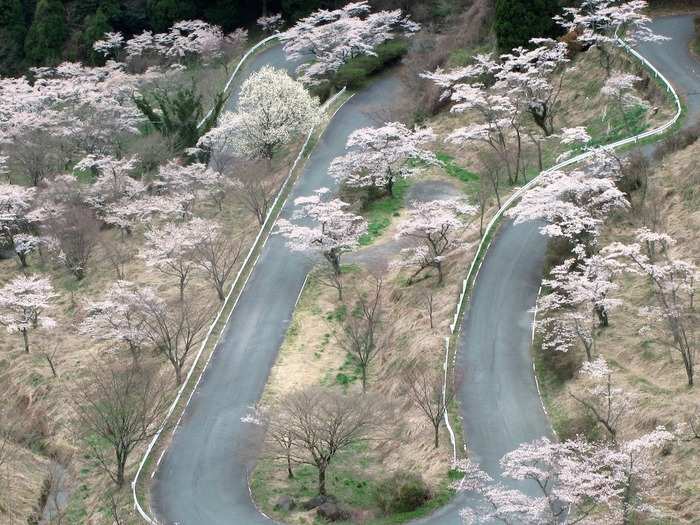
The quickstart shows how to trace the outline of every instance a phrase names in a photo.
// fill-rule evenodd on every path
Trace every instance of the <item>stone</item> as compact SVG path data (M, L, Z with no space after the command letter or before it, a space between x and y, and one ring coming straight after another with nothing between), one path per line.
M337 504L330 501L326 501L317 508L317 516L326 520L333 522L338 521L342 521L350 519L350 513L342 508Z
M289 512L296 508L296 501L292 497L288 496L282 496L277 499L274 505L274 510L284 512Z

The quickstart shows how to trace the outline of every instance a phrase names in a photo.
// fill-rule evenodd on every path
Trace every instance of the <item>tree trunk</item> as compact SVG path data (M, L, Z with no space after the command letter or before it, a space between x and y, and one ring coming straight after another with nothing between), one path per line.
M25 328L21 330L22 335L24 344L24 349L26 353L29 353L29 348L28 333L26 328Z
M439 433L440 423L439 419L437 423L434 427L434 447L436 450L439 446Z
M286 460L287 461L288 477L288 478L293 480L294 476L292 468L291 456L289 450L290 449L287 449Z
M364 366L361 366L361 372L362 390L363 394L366 393L367 379L367 369L366 365L362 365Z
M325 482L326 482L325 476L326 472L325 473L326 467L324 466L318 468L319 472L318 477L318 487L319 495L326 496L326 486Z
M439 285L442 284L443 280L443 273L442 264L439 260L436 264L436 267L438 271L438 280L437 284Z

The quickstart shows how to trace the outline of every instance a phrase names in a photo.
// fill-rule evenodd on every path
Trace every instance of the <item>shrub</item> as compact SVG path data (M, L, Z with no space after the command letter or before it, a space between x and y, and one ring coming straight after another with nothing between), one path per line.
M310 92L322 101L329 98L333 89L338 90L346 86L350 89L356 89L362 87L371 76L401 59L408 52L408 43L402 39L393 39L378 45L375 49L376 55L362 55L349 60L337 70L333 78L312 87Z
M388 478L378 484L375 496L378 505L385 514L410 512L418 508L430 499L430 491L420 475L404 471L400 471L393 474Z

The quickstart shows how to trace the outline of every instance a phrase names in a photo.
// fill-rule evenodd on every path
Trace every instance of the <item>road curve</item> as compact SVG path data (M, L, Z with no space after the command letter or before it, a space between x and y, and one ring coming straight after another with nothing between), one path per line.
M458 344L456 367L465 379L459 394L462 423L470 455L492 477L499 478L501 474L499 462L501 457L521 444L545 436L552 437L552 429L542 406L532 366L530 351L532 332L532 313L541 281L546 241L539 233L537 223L525 223L516 226L507 220L500 228L489 249L475 283L469 308L465 312ZM687 50L694 33L692 15L656 18L651 25L655 32L671 37L670 42L641 44L638 50L673 83L679 94L684 96L688 111L685 126L693 124L700 114L700 64ZM460 521L450 510L444 510L420 523L433 525L456 525ZM507 485L536 495L537 489L532 485L506 480ZM458 507L469 503L466 496L460 496L449 507Z
M260 397L284 336L305 277L314 262L305 255L288 251L282 238L274 234L268 240L224 332L222 339L213 356L156 473L152 493L152 505L159 522L184 525L248 524L271 523L254 508L249 494L246 474L254 462L245 451L250 427L239 420ZM397 78L382 77L347 102L335 116L315 148L281 213L289 219L295 197L308 194L322 186L335 186L327 173L331 160L344 153L347 138L352 131L373 124L369 116L380 105L389 106L401 88ZM258 69L268 63L284 65L281 49L276 46L254 58L247 71Z
M247 427L239 421L248 407L258 401L292 315L295 301L312 262L302 255L289 252L282 239L274 235L268 241L224 333L220 343L156 473L152 494L152 504L160 522L170 524L270 524L256 509L249 496L246 473L254 461L245 454ZM464 315L456 366L464 372L465 382L459 394L463 423L471 454L492 476L499 476L498 458L519 444L552 433L542 408L530 362L531 312L541 278L546 241L539 235L536 224L514 225L507 221L494 239L475 284L470 307ZM337 114L316 147L291 195L305 195L322 186L333 186L326 172L331 159L344 152L345 139L356 128L373 124L366 113L391 100L400 87L395 79L384 77L353 98ZM641 47L641 51L687 95L690 116L700 115L700 104L693 92L698 88L697 63L682 45L692 36L692 17L669 17L654 21L654 30L673 37L672 42ZM461 494L449 505L416 523L436 525L459 525L458 509L470 502ZM284 65L279 48L271 48L253 59L246 70L253 71L268 63ZM281 215L289 216L293 207L287 202ZM691 73L677 74L678 67ZM519 486L529 492L531 487Z

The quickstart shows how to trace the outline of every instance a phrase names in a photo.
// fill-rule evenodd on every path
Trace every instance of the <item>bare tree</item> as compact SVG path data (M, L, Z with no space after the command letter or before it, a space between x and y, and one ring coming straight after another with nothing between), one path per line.
M428 291L428 298L427 296L426 303L428 312L430 327L432 330L434 327L433 317L434 305L434 296L432 291Z
M490 180L488 176L483 176L479 178L479 188L477 194L477 201L479 212L479 219L480 237L483 237L484 221L486 211L490 204L494 189L492 181Z
M241 164L238 173L238 178L233 181L234 197L243 207L254 215L261 226L264 222L274 200L274 192L269 183L265 178L260 175L265 172L258 163Z
M338 293L338 300L343 301L343 288L342 273L337 273L332 265L321 265L315 271L314 275L320 284L335 289Z
M169 402L168 390L155 371L132 364L124 369L113 369L99 368L91 374L84 388L76 389L75 394L79 427L86 438L86 443L93 455L117 486L123 486L125 479L125 468L130 454L136 446L152 437L157 431L158 425ZM109 447L105 449L104 443L108 443Z
M116 280L126 280L126 265L135 259L135 253L133 249L130 249L128 245L116 239L110 238L105 238L100 243L105 258L111 265L115 272Z
M239 259L242 250L243 242L241 238L234 238L223 231L220 227L209 229L196 245L193 253L194 261L208 276L216 290L219 300L223 302L225 298L224 287Z
M284 397L275 408L273 417L281 421L286 421L293 444L291 456L295 462L312 465L318 470L318 493L323 496L327 495L326 476L329 467L338 453L347 450L358 443L372 440L381 425L382 417L380 405L375 397L367 395L345 395L336 391L330 391L316 387L312 387L293 392Z
M489 182L497 201L498 208L500 209L501 205L500 195L499 192L500 182L503 172L503 165L500 159L493 152L481 150L478 155L481 166L481 180L484 181L484 179Z
M173 304L167 304L155 298L143 296L142 307L145 315L143 328L147 339L171 364L175 372L177 385L181 385L183 378L182 374L184 366L193 348L203 340L205 330L210 320L210 311L190 298L186 298Z
M364 394L367 388L368 374L371 364L380 353L390 344L391 334L384 322L385 313L382 307L382 292L383 282L381 277L373 277L373 285L369 294L360 294L353 308L347 318L338 337L338 341L341 347L353 357L361 370L362 388Z
M429 421L434 430L434 445L437 449L439 445L439 430L449 406L456 394L457 389L454 383L447 382L443 394L443 387L444 377L442 372L435 369L424 363L417 363L405 369L403 381L407 395Z
M78 280L84 278L95 247L98 241L99 225L93 211L79 205L68 205L63 212L50 218L46 222L46 232L50 240L49 246L57 253L59 259Z

